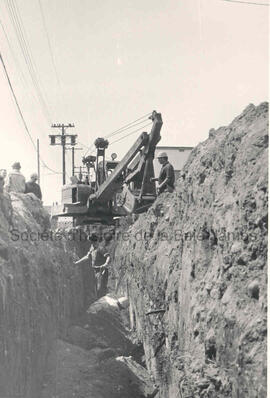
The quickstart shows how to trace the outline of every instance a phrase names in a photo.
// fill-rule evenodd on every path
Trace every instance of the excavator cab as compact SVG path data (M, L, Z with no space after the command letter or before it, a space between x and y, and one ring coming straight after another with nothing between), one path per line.
M83 158L82 161L85 172L84 181L82 172L79 173L79 179L74 178L73 182L69 185L65 185L62 189L62 204L52 207L52 217L72 217L75 225L84 225L100 223L102 224L113 225L116 218L130 214L137 214L145 212L156 199L156 189L155 184L152 180L154 173L153 161L156 145L161 140L160 133L162 122L161 114L154 111L150 118L153 123L150 133L142 132L136 141L124 157L120 162L115 161L117 154L113 154L111 160L106 160L105 153L109 143L105 138L97 138L95 142L96 150L96 156L91 155Z

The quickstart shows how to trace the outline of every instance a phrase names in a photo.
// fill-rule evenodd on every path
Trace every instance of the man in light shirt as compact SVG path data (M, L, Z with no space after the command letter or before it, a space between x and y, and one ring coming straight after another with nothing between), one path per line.
M15 162L12 166L12 172L8 175L7 182L6 191L9 192L25 193L26 184L25 181L25 177L20 173L21 166L19 162Z

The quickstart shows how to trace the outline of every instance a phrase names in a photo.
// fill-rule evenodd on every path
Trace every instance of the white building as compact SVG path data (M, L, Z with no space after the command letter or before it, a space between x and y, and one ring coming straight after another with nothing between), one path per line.
M157 156L159 152L165 152L167 153L169 162L172 164L175 170L175 178L177 179L179 176L180 171L183 167L187 160L191 151L192 151L193 147L184 147L162 146L157 146L156 148L155 155L156 156ZM161 167L160 163L159 163L157 158L155 157L154 162L154 166L155 176L158 178Z

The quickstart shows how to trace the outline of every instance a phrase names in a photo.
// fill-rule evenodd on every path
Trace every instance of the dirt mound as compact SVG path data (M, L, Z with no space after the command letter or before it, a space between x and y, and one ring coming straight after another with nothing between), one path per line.
M74 265L74 249L82 250L79 241L70 241L65 231L60 233L50 230L49 216L33 194L0 194L0 346L0 398L35 398L39 397L50 398L75 398L140 397L153 396L154 388L145 368L138 364L131 358L126 358L122 355L137 354L137 349L128 338L120 312L127 304L126 298L119 299L107 296L92 304L86 313L85 304L93 302L95 281L91 281L88 262L81 267Z
M47 358L53 344L59 332L64 334L69 320L83 310L82 277L78 269L74 268L72 256L66 251L64 241L55 240L49 233L49 216L34 195L14 194L0 194L0 359L0 396L7 398L21 397L26 398L35 398L39 396L44 370L47 365Z
M122 398L127 397L134 398L155 397L157 392L145 368L135 362L131 355L136 348L130 341L122 324L120 310L116 300L109 296L105 296L90 306L88 312L80 319L80 323L69 328L65 341L58 340L50 353L49 370L45 376L43 383L42 398L109 398Z
M144 346L147 366L160 388L160 397L265 397L266 393L266 310L267 210L268 198L267 194L268 130L268 104L264 103L257 107L250 105L229 126L210 130L208 139L193 150L183 170L174 193L161 195L146 215L140 216L136 223L128 229L129 239L117 244L116 261L118 277L122 279L122 290L129 295L132 324ZM147 315L152 309L161 311Z

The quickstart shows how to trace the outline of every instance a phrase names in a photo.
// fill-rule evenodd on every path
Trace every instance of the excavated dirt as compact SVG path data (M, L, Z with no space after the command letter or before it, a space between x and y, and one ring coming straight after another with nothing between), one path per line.
M229 126L209 131L209 138L193 150L183 170L174 194L163 193L145 215L141 215L134 225L125 231L126 235L117 239L115 266L115 276L121 283L119 289L129 297L132 327L144 345L147 367L159 388L159 398L194 397L266 398L266 336L267 298L266 293L268 174L268 104L264 103L257 107L250 105Z
M136 398L154 397L157 392L145 368L135 361L137 347L131 343L127 337L127 333L122 324L119 305L119 301L109 296L105 296L90 306L86 314L74 325L69 328L65 341L58 340L52 350L49 365L49 371L44 378L42 398L106 398L110 397L117 398L131 397Z
M51 231L49 217L42 207L40 201L31 194L0 194L0 363L0 398L91 398L154 397L155 388L145 368L132 358L140 360L141 352L128 338L128 332L123 324L127 324L126 317L122 315L127 300L107 296L97 301L95 286L87 261L77 266L73 261L86 253L91 243L65 231L61 232Z
M136 222L126 219L122 222L122 226L107 239L103 236L100 243L102 249L115 254L110 273L110 291L118 296L111 294L97 301L94 281L91 277L88 262L76 267L73 261L89 250L89 242L71 239L68 234L51 235L48 215L32 194L0 194L0 398L128 398L132 397L167 398L266 398L266 333L267 301L266 290L268 175L268 104L264 103L257 107L251 105L227 127L209 131L208 139L193 150L183 170L173 194L163 193L145 215L140 215Z
M56 241L52 242L48 234L44 233L49 227L49 216L43 209L34 195L10 194L0 194L0 398L7 398L21 397L26 398L39 397L44 371L51 347L58 335L64 333L70 319L83 311L83 283L82 276L78 269L74 268L72 256L66 252L63 241Z

